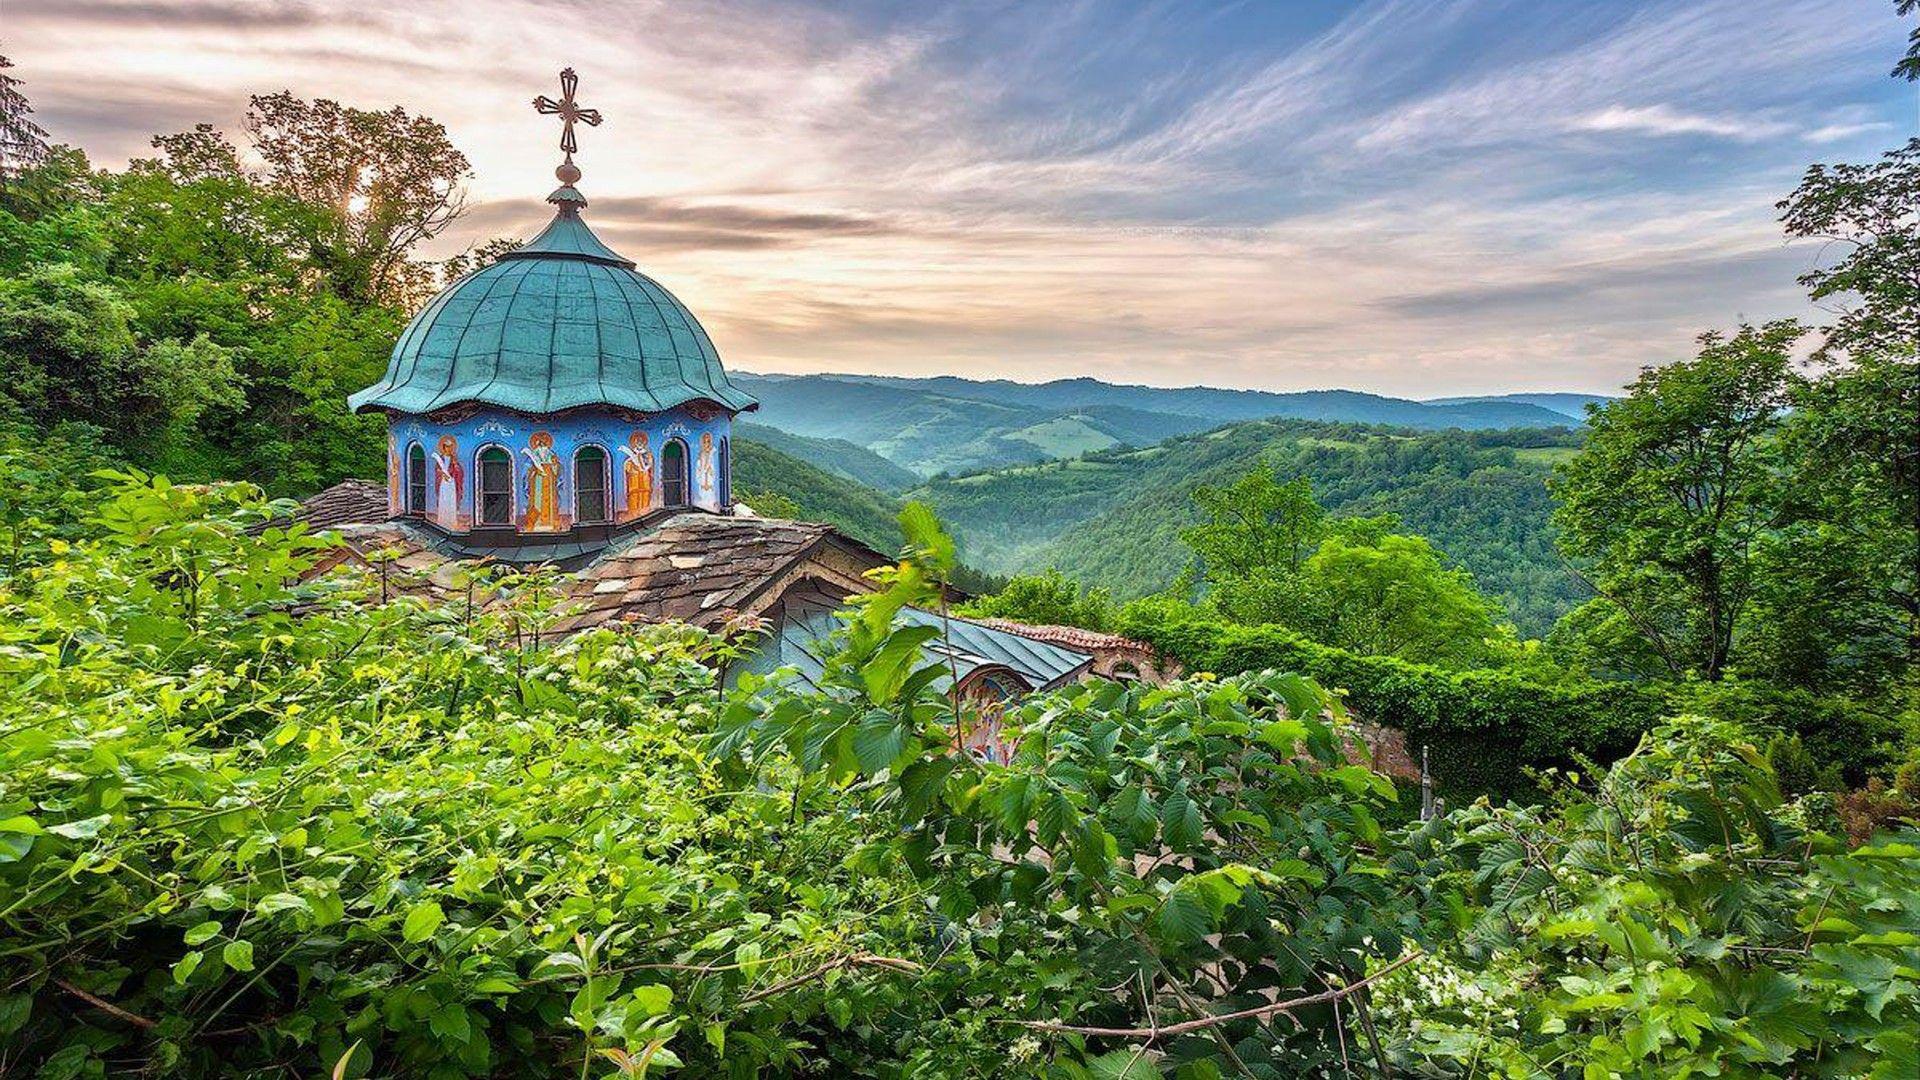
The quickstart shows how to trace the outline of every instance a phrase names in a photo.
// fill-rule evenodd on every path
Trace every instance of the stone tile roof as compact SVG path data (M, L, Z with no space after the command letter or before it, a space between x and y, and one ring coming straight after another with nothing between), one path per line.
M347 479L305 500L295 517L317 531L351 524L367 524L384 522L389 515L388 491L385 485L357 479Z
M571 571L556 632L569 633L610 623L680 621L710 629L755 611L800 563L829 548L848 574L887 563L887 558L823 524L690 511L666 515L614 539L598 552L555 549L554 563ZM452 599L457 587L452 571L482 552L408 520L389 520L384 486L347 480L306 500L298 516L312 527L339 530L347 548L339 557L322 561L318 573L352 560L386 576L392 593ZM502 549L502 562L525 563L528 549Z
M790 569L826 544L856 556L867 565L880 565L885 559L840 535L830 525L761 518L730 517L694 512L672 516L654 528L619 540L578 575L579 584L572 592L576 610L555 627L565 633L615 621L680 621L711 628L750 611L754 603Z
M1083 651L1097 649L1127 649L1152 652L1152 645L1119 635L1093 631L1077 627L1051 624L1029 624L1007 619L991 618L978 621L988 626L1029 638L1065 646Z

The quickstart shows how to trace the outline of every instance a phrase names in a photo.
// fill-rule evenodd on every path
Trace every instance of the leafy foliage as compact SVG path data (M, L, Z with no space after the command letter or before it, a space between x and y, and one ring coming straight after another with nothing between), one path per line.
M1406 888L1419 876L1417 863L1386 863L1386 838L1376 815L1396 797L1390 782L1344 756L1335 704L1304 678L1269 673L1243 680L1153 688L1108 684L1076 687L1032 701L1018 711L1019 750L1004 767L955 753L959 734L978 719L933 690L948 671L939 658L917 659L937 627L892 625L902 605L934 603L954 549L923 508L910 505L902 517L910 555L882 574L885 591L856 598L815 694L765 689L733 698L719 726L714 750L762 788L788 788L798 818L829 791L856 792L874 829L851 863L878 872L897 869L926 884L955 944L981 957L973 975L1013 1014L1072 1015L1074 1023L1149 1024L1164 1013L1193 1017L1268 1001L1267 994L1320 990L1358 975L1370 958L1393 959L1422 927ZM1301 1009L1291 1027L1248 1021L1212 1026L1157 1047L1103 1049L1074 1039L1059 1052L1095 1075L1128 1075L1143 1060L1151 1071L1204 1066L1212 1076L1228 1062L1257 1075L1329 1063L1342 1051L1338 1011ZM1036 978L1049 966L1067 978Z
M1664 726L1591 788L1567 787L1556 805L1518 809L1475 808L1450 819L1436 835L1477 913L1471 926L1445 955L1395 973L1380 987L1390 1043L1404 1064L1443 1075L1795 1075L1897 1077L1920 1069L1920 836L1889 836L1850 852L1805 825L1810 807L1784 804L1764 761L1738 728L1695 719Z
M539 578L520 579L508 610L469 621L405 601L370 606L367 583L333 576L296 584L330 545L294 529L261 528L270 509L244 488L185 488L134 474L120 476L87 536L0 587L5 639L0 655L0 916L8 929L0 1019L10 1049L67 1076L129 1055L186 1075L271 1067L457 1075L566 1073L608 1058L655 1069L722 1053L743 1064L792 1060L794 1035L841 1012L815 991L800 1002L775 988L825 959L860 954L902 899L887 879L848 875L835 854L853 841L842 815L787 823L781 799L722 788L698 744L714 705L715 642L681 627L639 636L583 635L556 647L534 647L541 611Z
M1112 631L1117 617L1117 608L1104 590L1083 587L1055 569L1042 574L1017 576L1011 579L995 594L972 601L963 607L962 613L971 617L1008 619L1035 625L1065 625L1101 631Z
M1492 661L1509 632L1497 626L1497 607L1479 594L1469 573L1450 566L1424 537L1393 534L1397 521L1393 517L1328 519L1303 476L1283 484L1264 466L1223 487L1200 486L1193 495L1207 517L1180 536L1194 550L1208 587L1204 603L1236 622L1285 626L1351 651L1467 666Z
M1552 487L1558 503L1553 514L1568 555L1590 562L1592 587L1644 640L1672 676L1696 673L1710 681L1723 677L1754 588L1753 550L1771 518L1778 420L1796 385L1789 351L1804 331L1794 322L1778 322L1760 328L1744 327L1730 338L1704 334L1698 359L1644 371L1627 397L1596 410L1589 419L1590 435L1580 454L1560 467Z

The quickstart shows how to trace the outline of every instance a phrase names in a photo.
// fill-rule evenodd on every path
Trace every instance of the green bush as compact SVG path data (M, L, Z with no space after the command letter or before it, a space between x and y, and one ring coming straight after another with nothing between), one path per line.
M1180 616L1175 608L1130 607L1123 632L1150 642L1192 669L1224 675L1268 669L1299 672L1344 693L1347 704L1363 718L1402 730L1415 752L1427 745L1438 788L1457 800L1481 794L1522 797L1536 793L1526 770L1577 765L1579 755L1605 761L1624 755L1665 712L1668 702L1659 691L1620 683L1543 684L1497 670L1450 671L1388 657L1364 656L1318 644L1281 627L1246 627Z

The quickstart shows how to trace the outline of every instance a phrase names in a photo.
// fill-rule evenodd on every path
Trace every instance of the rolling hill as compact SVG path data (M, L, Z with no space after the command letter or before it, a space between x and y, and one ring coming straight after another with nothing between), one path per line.
M1113 384L1086 378L1031 384L946 377L920 379L845 375L739 375L734 380L763 403L755 422L809 438L843 440L865 448L924 478L1064 458L1126 446L1142 446L1238 421L1279 418L1390 425L1418 430L1564 427L1574 423L1571 413L1529 401L1497 399L1432 403L1341 390L1284 393L1192 387L1171 389Z
M919 484L921 478L861 445L840 438L817 438L795 434L770 426L737 420L732 425L733 437L759 444L823 470L882 492L898 492Z
M732 440L733 486L740 499L751 507L757 495L771 493L792 500L799 518L833 524L845 533L881 551L892 551L900 545L900 534L896 519L900 503L892 496L833 474L741 434Z
M1228 482L1265 458L1285 476L1308 475L1321 502L1338 514L1398 514L1408 530L1426 535L1475 575L1484 590L1502 599L1524 632L1543 634L1555 618L1583 597L1576 582L1564 571L1552 547L1546 479L1554 459L1578 441L1571 432L1522 431L1433 433L1291 420L1245 422L1141 449L1097 451L1078 459L1031 464L927 483L911 495L928 500L955 531L965 560L997 574L1054 567L1124 598L1145 594L1170 584L1189 559L1178 533L1196 517L1189 493L1198 484Z

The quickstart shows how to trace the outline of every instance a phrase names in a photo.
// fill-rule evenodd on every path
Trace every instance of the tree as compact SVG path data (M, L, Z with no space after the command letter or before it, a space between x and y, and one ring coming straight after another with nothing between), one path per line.
M1920 81L1920 25L1909 33L1907 51L1893 70L1894 77L1903 78L1909 81ZM1910 16L1920 11L1920 0L1895 0L1896 13L1901 16Z
M1325 533L1325 512L1314 499L1309 479L1299 476L1283 484L1278 480L1270 463L1264 463L1226 487L1201 486L1191 496L1207 517L1206 522L1182 531L1181 539L1197 554L1210 575L1243 576L1272 568L1295 573Z
M1920 339L1920 138L1914 138L1872 164L1816 164L1809 168L1795 192L1777 204L1789 236L1821 240L1845 253L1836 263L1811 270L1799 279L1816 302L1838 303L1842 298L1853 297L1853 305L1835 308L1838 321L1828 330L1819 355L1830 360L1875 354L1913 358Z
M1106 590L1085 588L1056 569L1050 569L1043 574L1014 576L997 594L973 601L961 609L961 613L969 617L1009 619L1032 624L1073 626L1098 631L1110 631L1116 615L1113 603Z
M1578 454L1560 467L1551 486L1560 503L1554 513L1564 553L1583 571L1599 596L1619 609L1675 677L1694 673L1710 681L1722 678L1753 592L1755 543L1771 524L1778 502L1776 431L1800 381L1792 369L1790 350L1805 331L1791 320L1742 327L1730 337L1704 334L1696 359L1643 370L1626 397L1590 413L1588 441Z
M21 172L45 159L48 149L45 139L47 132L30 119L33 108L19 88L21 81L5 73L15 65L4 55L0 53L0 189Z
M464 180L471 170L467 159L452 143L443 125L430 118L413 116L399 106L383 111L357 110L327 99L302 100L286 92L253 97L244 125L266 167L264 183L303 202L332 209L333 230L317 238L316 255L329 272L329 282L344 298L397 301L407 295L411 279L424 271L409 264L406 256L416 245L439 234L465 211Z
M233 352L200 335L186 341L170 338L147 342L139 340L132 325L134 310L110 285L88 281L71 265L37 266L23 277L0 279L0 407L44 427L75 420L97 426L122 448L151 447L192 422L208 407L242 403L242 381L233 367Z
M1853 362L1796 388L1793 410L1782 425L1781 444L1788 470L1781 526L1763 550L1768 569L1758 599L1764 609L1764 673L1802 686L1846 686L1867 691L1920 659L1920 364L1866 353Z
M1310 481L1304 475L1281 484L1270 463L1263 463L1228 486L1195 488L1192 498L1206 516L1203 523L1181 530L1180 537L1197 556L1212 601L1228 618L1247 623L1278 623L1300 627L1311 621L1309 599L1299 587L1300 568L1326 533L1325 512L1313 498Z
M1364 529L1350 535L1340 531L1328 537L1302 567L1307 590L1317 599L1315 637L1346 649L1367 654L1396 656L1412 661L1464 667L1489 664L1503 635L1499 607L1478 592L1470 573L1445 565L1438 550L1425 538Z

